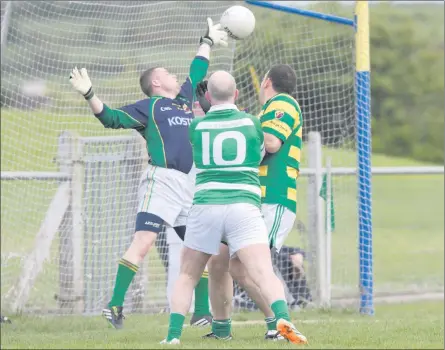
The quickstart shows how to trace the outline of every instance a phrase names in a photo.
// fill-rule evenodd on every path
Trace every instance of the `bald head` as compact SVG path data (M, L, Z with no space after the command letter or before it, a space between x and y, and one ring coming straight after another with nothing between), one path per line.
M212 105L220 104L229 103L233 104L237 96L236 82L233 76L229 73L225 71L215 71L210 77L208 81L208 89L209 99Z

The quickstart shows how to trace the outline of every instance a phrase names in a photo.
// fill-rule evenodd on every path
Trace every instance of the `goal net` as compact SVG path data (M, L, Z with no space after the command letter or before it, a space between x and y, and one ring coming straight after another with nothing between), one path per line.
M68 80L69 72L74 66L87 68L98 96L111 107L118 107L144 98L137 83L141 71L153 65L163 65L184 80L209 16L217 21L225 9L240 1L206 2L69 1L23 1L19 2L2 2L1 167L1 308L40 312L67 312L98 313L111 296L118 260L131 242L137 205L136 194L138 183L148 158L140 137L129 130L105 130L92 114L83 99L72 90ZM240 91L239 106L254 114L259 112L258 85L270 66L277 63L289 63L297 71L298 83L295 96L303 110L305 142L310 132L317 132L335 167L354 167L356 162L354 147L355 110L353 60L353 30L349 27L281 12L249 6L257 18L257 28L250 39L213 50L209 73L219 69L231 71L235 77ZM289 290L289 301L295 305L320 298L317 281L317 244L311 221L316 210L311 206L321 189L313 186L323 184L306 173L309 155L304 145L301 175L299 179L297 222L286 243L286 250L274 259ZM332 245L332 296L339 297L357 293L358 259L356 243L357 221L355 177L337 178L332 182L335 216L326 221L335 223ZM167 306L167 271L165 261L169 249L164 234L143 263L126 299L126 309L136 312L158 312ZM239 287L235 287L235 307L249 309L256 308Z

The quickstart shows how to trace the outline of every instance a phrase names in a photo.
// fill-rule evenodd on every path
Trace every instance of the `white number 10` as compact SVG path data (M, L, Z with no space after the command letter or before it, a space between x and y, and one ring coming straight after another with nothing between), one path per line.
M246 138L241 132L237 131L227 131L219 134L215 137L213 141L213 145L212 160L215 165L241 165L245 161L247 148L246 145ZM211 165L210 152L210 132L202 132L202 157L203 165ZM223 157L223 141L231 139L236 140L236 155L235 159L231 160L225 160Z

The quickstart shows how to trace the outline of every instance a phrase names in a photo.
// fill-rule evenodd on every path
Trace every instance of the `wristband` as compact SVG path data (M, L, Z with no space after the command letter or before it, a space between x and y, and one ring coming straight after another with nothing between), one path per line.
M213 40L210 37L206 36L202 37L201 36L199 43L200 45L204 43L210 45L208 46L212 47L214 43L213 44Z
M88 101L89 100L94 96L94 92L91 86L87 93L83 95L85 99L86 100Z

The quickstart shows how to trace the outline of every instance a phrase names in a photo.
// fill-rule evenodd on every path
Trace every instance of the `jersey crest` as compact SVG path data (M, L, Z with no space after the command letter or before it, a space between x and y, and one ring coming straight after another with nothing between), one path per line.
M275 118L278 119L282 118L284 115L284 111L278 110L276 110L275 113Z
M184 114L188 114L192 113L192 111L188 106L186 103L181 104L173 103L171 104L176 107L178 111L183 111L186 113Z
M191 112L191 111L189 107L188 108L187 104L184 103L182 107L186 114L192 113Z

